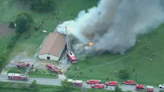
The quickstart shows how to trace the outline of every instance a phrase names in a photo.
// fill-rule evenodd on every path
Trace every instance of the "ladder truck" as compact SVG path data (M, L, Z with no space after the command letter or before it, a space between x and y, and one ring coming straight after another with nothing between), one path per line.
M29 64L29 65L26 70L24 74L14 73L9 73L8 76L8 80L20 80L23 81L21 80L26 81L28 80L28 74L30 70L33 66L33 64Z
M65 27L66 29L66 43L67 47L66 54L67 59L73 64L76 64L77 63L77 59L73 52L72 51L70 45L69 37L67 33L67 27Z

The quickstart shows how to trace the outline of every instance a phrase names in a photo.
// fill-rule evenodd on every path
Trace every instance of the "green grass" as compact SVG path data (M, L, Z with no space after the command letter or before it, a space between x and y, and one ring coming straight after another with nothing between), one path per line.
M60 90L63 88L61 86L57 86L43 85L38 85L38 90L37 90L30 88L29 87L27 83L26 86L27 84L27 88L26 89L22 89L22 87L25 85L21 83L14 83L0 82L0 92L62 92ZM87 89L87 92L112 92L108 90L94 89ZM81 88L74 88L74 89L70 91L72 92L83 92L83 89Z
M86 80L89 79L100 79L104 81L106 81L107 77L111 80L118 80L120 83L121 84L123 80L119 79L115 71L117 71L123 68L127 68L128 69L130 73L130 78L128 79L135 80L135 78L137 82L140 83L151 85L155 85L156 86L162 83L164 83L164 77L163 79L164 74L163 71L164 59L163 55L164 49L164 40L163 42L164 37L164 33L163 28L164 30L164 25L163 23L160 27L146 34L142 35L140 35L137 39L143 41L141 42L137 41L134 47L130 48L124 55L114 54L116 55L108 54L104 54L100 56L92 57L90 57L85 60L81 61L79 60L77 65L73 65L71 68L72 73L68 71L66 74L69 78L80 79ZM83 71L83 75L80 75L80 73L78 78L75 77L75 76L78 71L74 69L76 68L74 67L78 67L82 70L79 71ZM133 73L133 69L136 69L137 73L136 79ZM94 65L93 72L90 72L88 68L93 67ZM155 56L153 58L152 56L155 52ZM148 61L152 58L152 62ZM103 66L98 66L101 65Z
M4 50L6 47L11 38L11 35L6 36L0 37L0 43L2 43L0 46L0 54L4 52Z
M34 20L34 22L31 27L29 31L27 31L24 33L22 35L16 43L15 47L11 50L6 61L6 62L3 63L2 67L5 67L9 61L17 55L21 55L25 57L29 57L32 58L35 53L42 42L45 36L45 34L41 31L43 30L47 30L49 34L49 32L53 32L56 27L58 23L65 21L74 19L77 15L79 11L86 9L87 9L96 5L98 1L96 0L89 0L91 1L85 0L54 0L55 2L55 6L54 4L55 10L59 11L59 15L57 16L55 16L55 17L52 21L52 12L46 12L42 13L31 11L29 5L25 5L19 0L0 0L0 22L3 23L10 22L15 20L17 15L22 12L24 11L29 12L32 16ZM4 38L0 39L0 42L2 42L5 44L1 44L0 49L1 52L6 46L9 41L7 40L9 39L2 39ZM43 29L38 30L40 31L36 31L35 32L34 27L38 27L40 22L44 17ZM29 35L31 36L27 39L25 39L25 35L26 36ZM56 17L58 17L61 19L58 21L57 22ZM73 13L73 16L71 16L71 13ZM37 35L35 38L35 34ZM25 53L22 53L23 52Z
M34 73L33 69L31 69L28 75L30 76L28 77L34 77L47 78L58 78L58 75L55 73L47 70L37 69L36 73L35 71ZM19 68L21 69L17 68L9 68L11 69L7 69L7 73L20 73L24 74L25 73L25 69Z

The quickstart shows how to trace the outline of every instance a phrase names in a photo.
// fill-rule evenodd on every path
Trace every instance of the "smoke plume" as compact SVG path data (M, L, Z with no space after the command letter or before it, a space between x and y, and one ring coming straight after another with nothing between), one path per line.
M124 54L126 50L135 45L136 40L136 36L140 34L146 33L149 29L153 28L157 28L164 20L164 0L101 0L98 4L98 6L92 8L87 11L81 11L78 15L78 17L74 20L69 21L65 22L58 27L57 29L60 33L64 33L65 35L65 29L61 29L67 26L69 29L69 34L73 35L75 37L83 44L85 44L89 42L93 42L95 43L94 48L101 50L106 50L112 53L119 53ZM88 37L91 36L91 38Z

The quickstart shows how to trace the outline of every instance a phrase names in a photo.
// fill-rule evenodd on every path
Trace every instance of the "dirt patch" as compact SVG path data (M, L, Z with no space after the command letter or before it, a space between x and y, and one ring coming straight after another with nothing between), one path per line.
M14 30L14 28L9 28L8 25L9 27L9 23L1 24L0 22L0 37L5 36L11 34Z
M26 58L22 56L16 56L16 57L12 59L8 65L5 67L8 68L16 67L16 65L18 62L22 62L27 63L27 62L32 63L33 62L31 58Z

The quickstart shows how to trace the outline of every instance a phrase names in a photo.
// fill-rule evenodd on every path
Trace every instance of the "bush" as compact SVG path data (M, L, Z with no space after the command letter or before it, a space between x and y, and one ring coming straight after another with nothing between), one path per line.
M113 92L122 92L122 90L123 89L119 88L119 86L115 86L115 91Z
M33 81L30 86L32 88L37 88L38 86L35 79L34 81L33 79Z
M0 54L0 66L2 64L5 59L6 58L4 54Z
M21 35L21 33L17 33L17 31L14 36L13 36L8 44L7 48L10 48L11 50L12 46L13 48L16 42L19 38Z
M14 23L15 22L10 22L9 27L10 28L15 28Z
M31 10L42 11L52 11L54 7L54 4L53 0L34 0L31 4Z
M62 87L61 92L71 92L71 91L73 88L73 84L72 83L67 81L67 79L65 80L63 80L61 84L62 84Z
M129 77L129 71L126 69L122 69L118 71L118 76L122 79L128 79Z

